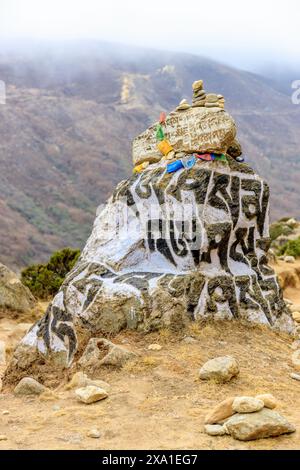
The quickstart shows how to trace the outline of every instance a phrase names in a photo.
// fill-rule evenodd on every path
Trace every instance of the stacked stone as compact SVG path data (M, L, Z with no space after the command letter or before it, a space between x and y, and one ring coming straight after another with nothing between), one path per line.
M188 100L184 99L179 103L179 105L176 109L176 111L184 111L190 108L191 107L187 101Z
M197 80L199 81L195 81L192 86L193 90L193 94L192 105L194 107L204 107L206 102L206 93L203 89L203 80Z
M220 108L224 109L225 107L225 100L223 96L223 95L220 94L216 96L218 96L218 103Z
M205 107L210 108L219 107L219 99L217 94L209 93L211 94L207 94L206 98Z

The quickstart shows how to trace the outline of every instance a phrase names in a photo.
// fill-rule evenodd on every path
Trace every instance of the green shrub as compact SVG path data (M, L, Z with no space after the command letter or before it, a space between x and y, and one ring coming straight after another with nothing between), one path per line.
M300 237L294 240L290 240L279 249L279 255L292 256L296 257L294 258L300 257Z
M69 271L73 268L80 255L80 250L76 249L66 248L53 254L47 264L39 264L30 266L23 270L21 274L22 283L29 288L35 297L42 299L47 299L57 293Z
M276 222L276 223L271 224L270 229L270 237L272 241L276 240L279 236L284 235L286 236L292 233L293 232L292 228L288 226L283 223Z

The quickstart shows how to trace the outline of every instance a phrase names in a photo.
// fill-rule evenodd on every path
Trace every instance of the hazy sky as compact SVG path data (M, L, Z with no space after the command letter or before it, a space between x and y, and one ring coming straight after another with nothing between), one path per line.
M207 0L206 2L198 0L116 0L0 0L0 37L21 38L27 37L42 38L95 38L143 46L201 54L236 65L247 67L256 62L270 61L299 62L300 44L300 0L287 0L283 1L271 0Z

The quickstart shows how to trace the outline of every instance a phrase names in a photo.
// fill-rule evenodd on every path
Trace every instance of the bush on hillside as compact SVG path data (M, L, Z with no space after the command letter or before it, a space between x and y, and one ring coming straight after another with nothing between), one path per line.
M287 236L293 232L293 229L284 223L282 222L276 222L270 225L270 237L272 241L276 240L278 237L282 235Z
M73 268L80 255L80 250L76 249L66 248L63 250L53 253L47 264L39 264L30 266L23 270L21 274L22 283L27 286L36 298L47 299L53 296L57 293L69 271Z
M282 246L279 250L279 255L292 256L296 257L294 258L300 257L300 237L294 240L290 240Z

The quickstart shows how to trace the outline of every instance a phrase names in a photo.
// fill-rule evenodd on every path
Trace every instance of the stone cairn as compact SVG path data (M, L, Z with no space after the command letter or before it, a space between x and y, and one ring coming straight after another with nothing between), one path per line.
M203 88L203 80L199 80L194 82L192 86L193 90L192 107L198 107L214 108L218 107L224 110L225 106L225 100L222 94L216 94L212 93L206 94L206 92ZM180 103L176 110L177 111L185 111L191 107L188 103L186 99L183 99Z
M163 327L182 329L189 321L208 320L239 320L266 325L277 330L293 332L294 325L273 269L268 265L267 254L270 245L269 230L269 186L247 164L237 163L230 153L240 154L241 150L236 138L236 126L234 120L224 109L224 99L221 95L205 94L202 80L193 84L193 106L184 102L167 116L162 115L159 121L133 140L133 160L135 168L141 166L130 178L119 183L103 209L96 217L92 233L76 265L69 274L43 317L30 330L15 350L9 370L22 372L31 365L38 364L42 357L61 367L71 366L82 343L82 338L116 334L124 328L149 331ZM168 153L176 165L176 171L169 171ZM212 157L206 162L207 155Z

